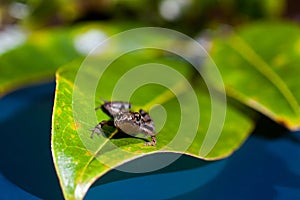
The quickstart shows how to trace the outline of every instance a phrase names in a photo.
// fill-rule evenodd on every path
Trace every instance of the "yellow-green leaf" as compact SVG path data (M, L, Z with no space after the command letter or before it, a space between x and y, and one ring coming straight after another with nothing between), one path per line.
M228 156L242 144L253 128L253 121L233 105L228 104L226 119L219 139L208 154L203 153L203 144L211 119L211 99L202 81L190 65L177 58L171 57L161 57L165 54L155 54L147 53L148 56L133 53L121 57L113 62L101 78L99 82L96 94L95 104L90 106L85 95L74 97L74 83L82 60L74 62L60 69L55 77L57 82L55 102L52 123L52 150L54 162L65 199L82 199L93 182L110 170L139 157L157 153L177 153L174 155L186 154L200 159L213 160L220 159ZM180 99L187 99L189 91L188 87L180 82L174 84L172 88L163 87L156 84L147 84L140 87L129 97L135 111L141 108L147 110L157 104L162 105L151 108L150 114L159 129L156 146L144 146L144 140L138 138L126 137L107 138L102 135L90 139L91 129L100 121L109 118L102 112L93 110L102 103L98 98L110 99L114 95L112 90L125 74L140 69L135 66L143 66L150 61L168 66L179 73L191 83L197 98L196 104L200 107L200 121L197 120L197 108L187 104L180 105ZM189 116L190 123L182 131L183 135L178 133L181 117ZM143 80L147 75L152 76L152 71L147 71L150 73L134 77L132 82ZM189 126L197 125L195 137L190 137ZM81 108L74 113L74 101L80 101ZM217 106L223 107L225 102L215 99ZM86 77L95 78L96 72L90 71ZM161 73L156 73L157 78L161 76L167 77L171 74ZM126 95L129 90L123 91L119 90L118 96ZM97 59L96 66L102 65L105 61ZM189 144L185 150L181 150L181 144ZM98 122L89 116L97 114ZM180 94L176 97L169 89ZM151 66L154 72L157 65ZM73 118L79 115L81 120ZM166 117L164 122L162 115ZM122 101L125 99L116 99Z
M299 66L300 60L300 28L298 25L284 22L259 22L241 27L235 32L230 33L227 37L221 38L215 41L212 49L211 54L222 75L228 95L264 114L278 123L283 125L292 130L296 130L300 128L300 85L299 78L300 70Z

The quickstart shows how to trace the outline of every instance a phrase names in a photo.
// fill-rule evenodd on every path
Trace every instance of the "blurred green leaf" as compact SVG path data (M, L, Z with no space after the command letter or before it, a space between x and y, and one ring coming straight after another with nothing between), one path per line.
M251 107L269 117L278 123L292 130L300 129L300 85L299 78L300 70L299 66L300 60L300 29L298 25L285 22L260 22L241 27L236 33L232 32L228 35L215 41L212 49L211 54L223 77L228 95Z
M151 63L162 63L175 69L192 82L198 99L201 118L199 123L197 120L198 128L195 138L190 138L188 133L178 136L176 135L181 119L180 105L174 94L164 87L156 85L145 85L139 88L132 96L130 101L133 105L134 110L141 108L147 110L152 106L156 104L161 104L167 113L167 118L165 123L157 135L157 146L144 146L144 140L136 138L128 137L112 138L110 139L103 136L95 136L92 140L90 137L91 131L88 130L94 127L100 121L109 118L102 112L97 110L98 122L91 121L89 115L95 113L94 109L89 110L86 106L82 106L80 114L84 121L75 121L72 104L74 104L73 92L74 88L74 82L78 68L82 64L80 60L72 63L60 69L56 76L57 80L56 93L53 115L52 126L52 149L53 157L56 169L64 195L65 199L82 199L94 181L112 169L122 164L133 160L139 157L159 152L164 153L173 153L186 154L200 159L213 160L220 159L228 156L240 146L248 136L253 127L253 122L248 115L243 114L243 112L233 105L227 105L227 113L225 123L219 139L209 154L203 156L200 151L211 119L211 107L210 97L204 88L202 80L198 77L195 81L193 68L181 60L164 58L157 55L150 59ZM96 96L100 98L110 99L112 90L118 81L127 72L135 67L150 62L146 56L130 54L120 58L113 62L102 77L99 83ZM179 151L170 145L175 136L183 143L191 144L186 151ZM191 118L191 127L194 122L193 118L196 108L189 106L183 106L182 111L187 113ZM176 84L173 89L181 92L181 96L185 96L187 92L186 88L179 84ZM159 117L163 114L162 110L158 110L158 112L150 113L155 123L159 121ZM83 94L79 99L83 105L88 103L85 96ZM88 150L82 139L88 142L88 147L94 150ZM99 99L97 99L94 108L100 105ZM96 74L91 71L88 73L91 78ZM222 106L223 102L217 100L219 106ZM83 136L79 134L79 130L83 131ZM122 154L118 151L120 149L124 150ZM96 64L101 66L101 60ZM139 78L144 77L141 73Z
M128 28L129 24L113 25L111 24L110 26L92 23L88 24L82 24L71 27L47 29L38 31L32 33L25 43L20 46L1 55L0 56L0 97L8 92L27 85L48 81L54 79L54 74L58 67L71 61L76 58L84 56L83 54L88 54L88 50L89 50L100 42L99 39L105 39L111 35ZM83 38L82 44L75 46L76 42L82 38ZM84 48L83 51L77 48Z
M66 63L79 56L79 55L74 48L73 42L68 30L46 30L33 33L25 44L2 55L0 55L0 71L1 75L0 82L0 96L19 87L26 85L52 79L56 69L62 64Z

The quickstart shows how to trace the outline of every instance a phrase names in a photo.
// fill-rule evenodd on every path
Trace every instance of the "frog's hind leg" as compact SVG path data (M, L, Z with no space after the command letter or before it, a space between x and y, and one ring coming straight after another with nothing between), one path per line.
M151 141L149 142L147 142L143 145L148 146L156 146L156 136L151 136Z

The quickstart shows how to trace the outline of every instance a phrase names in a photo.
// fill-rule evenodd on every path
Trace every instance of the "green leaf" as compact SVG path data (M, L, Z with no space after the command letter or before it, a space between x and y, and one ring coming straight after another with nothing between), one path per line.
M74 91L79 88L74 88L74 84L81 60L69 64L58 71L56 77L57 82L52 124L52 150L54 162L65 199L82 199L93 182L110 170L139 157L157 153L177 153L173 155L186 154L200 159L213 160L220 159L228 156L242 144L253 128L253 121L233 104L227 104L226 120L219 139L207 155L203 149L204 140L210 140L206 136L212 115L211 110L211 101L203 82L197 75L195 79L195 70L189 65L178 58L161 56L165 54L147 52L146 54L133 53L122 56L111 64L99 81L96 96L109 100L114 97L126 96L129 90L118 90L117 94L113 94L112 90L116 87L118 81L122 80L127 73L140 69L135 66L142 66L146 63L159 63L171 67L185 77L192 85L197 98L196 104L200 107L200 122L196 116L197 106L180 105L181 100L189 101L189 90L188 86L179 82L172 82L173 86L168 88L155 84L147 84L137 88L130 98L134 110L141 108L148 110L152 107L150 114L159 130L157 137L157 146L144 146L144 140L131 137L106 137L102 135L90 139L91 130L99 121L109 119L102 111L96 111L98 122L89 115L95 115L94 108L101 104L100 100L95 98L95 104L90 106L85 94L74 99ZM181 117L190 116L189 121L182 134L177 134ZM139 72L139 76L134 76L130 85L152 75L150 70L146 75ZM195 138L190 137L189 126L197 126ZM80 101L80 110L75 112L73 108L76 101ZM95 70L86 72L91 79L96 75ZM221 107L225 103L216 99L214 103ZM157 77L171 76L170 74L156 73ZM102 65L106 61L96 60L97 66ZM189 144L185 150L181 149L182 144ZM151 68L154 72L156 68L154 64ZM176 99L174 92L179 94ZM80 120L75 119L79 114ZM152 106L160 103L161 106ZM125 99L114 99L123 101ZM166 120L161 119L165 116Z
M261 22L245 26L239 29L235 33L231 32L227 37L216 40L211 51L211 55L222 75L228 95L264 114L278 123L283 125L292 130L296 130L300 128L300 89L299 78L300 70L299 66L300 58L300 29L298 25L284 22Z
M10 91L20 87L38 82L52 79L55 71L59 66L68 62L75 58L79 55L73 47L72 40L66 30L50 30L48 31L40 31L32 34L26 43L0 56L0 70L1 74L0 83L0 96L1 96Z
M75 41L83 35L89 32L97 31L108 37L132 25L112 25L108 26L104 24L94 24L83 24L71 27L46 29L32 32L26 42L20 46L1 55L0 56L0 71L1 75L0 80L0 97L8 92L27 85L34 84L51 80L54 78L55 71L61 66L81 56L77 48L75 48ZM95 43L100 41L96 40Z

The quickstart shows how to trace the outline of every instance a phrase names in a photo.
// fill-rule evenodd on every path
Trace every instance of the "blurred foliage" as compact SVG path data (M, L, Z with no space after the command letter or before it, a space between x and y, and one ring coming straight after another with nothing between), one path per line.
M32 32L28 37L25 33L18 33L24 37L27 37L25 43L16 42L17 48L11 48L8 44L12 37L2 35L3 38L6 37L7 42L0 42L0 97L12 91L22 87L47 81L53 81L55 72L59 67L79 58L83 58L95 44L98 44L99 40L107 37L122 31L132 28L132 25L128 24L115 24L111 23L107 24L89 23L85 23L67 27L53 27ZM6 35L13 35L20 30L12 28ZM84 41L85 45L82 44Z
M225 0L221 1L217 0L155 0L151 1L125 0L78 0L74 1L68 0L4 0L0 7L0 22L2 26L6 24L15 23L20 23L31 28L38 28L50 26L58 26L74 24L81 21L94 20L110 20L133 21L142 23L146 25L167 27L179 30L185 33L195 34L203 28L211 24L224 23L234 25L247 22L251 20L267 18L272 19L283 16L285 11L286 5L284 0L246 0L242 1L236 0ZM24 16L16 16L15 12L24 12L24 8L26 12Z
M41 30L46 33L52 31L53 27L63 30L69 30L79 24L93 21L102 24L116 24L127 26L129 23L131 28L139 26L156 26L170 28L195 37L204 29L212 27L217 27L221 24L227 24L235 26L248 23L253 20L263 19L274 20L287 16L286 12L295 1L275 0L225 0L221 1L215 0L154 0L152 1L124 0L24 0L1 0L0 9L0 59L5 59L3 53L12 50L16 52L26 52L22 48L18 50L13 49L26 42L41 43L40 37L35 41L36 32ZM39 71L48 71L48 77L42 77L48 80L54 76L54 70L59 66L65 64L61 62L55 62L55 66L49 62L45 64L36 61L37 56L30 56L30 50L25 61L21 62L22 65L16 66L15 59L12 58L10 63L5 62L0 63L0 71L6 71L9 67L10 73L2 73L2 80L12 80L16 78L15 73L11 73L14 69L19 72L21 78L22 70L28 74L26 67L31 66L36 66L38 62L40 67L45 69ZM6 82L7 85L14 85L14 87L2 88L2 92L19 87L13 83ZM35 50L41 52L45 51L44 46L42 45ZM31 69L33 77L39 77ZM14 56L18 57L19 53L12 54L10 57ZM17 82L22 87L24 82ZM23 31L20 33L15 31L16 26L18 31ZM54 46L50 51L56 51ZM47 60L54 60L51 56ZM50 64L53 71L49 70ZM12 35L11 27L14 31Z

